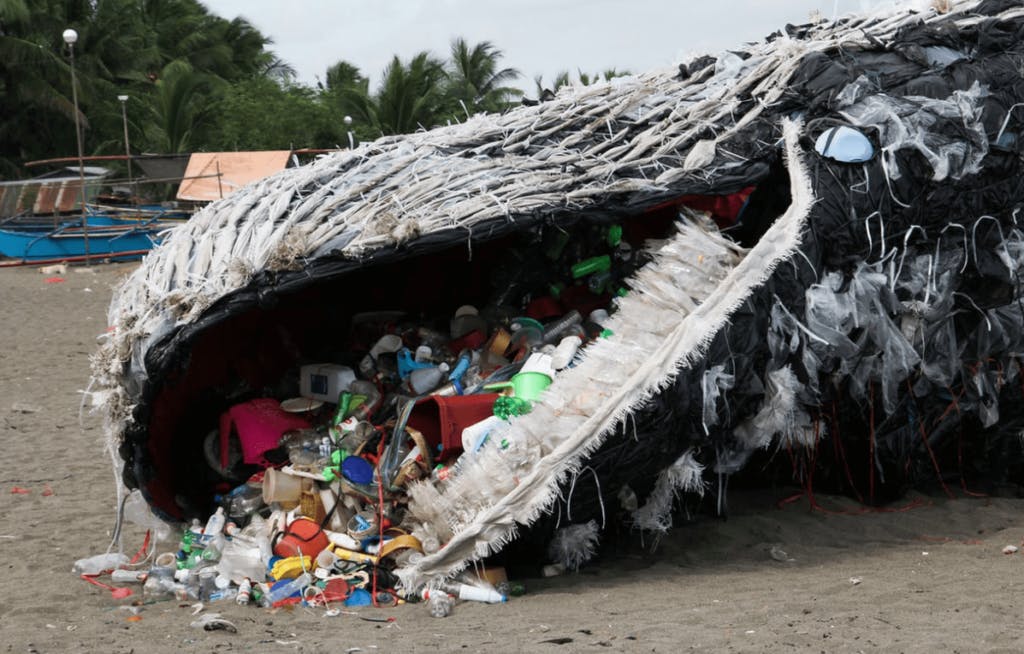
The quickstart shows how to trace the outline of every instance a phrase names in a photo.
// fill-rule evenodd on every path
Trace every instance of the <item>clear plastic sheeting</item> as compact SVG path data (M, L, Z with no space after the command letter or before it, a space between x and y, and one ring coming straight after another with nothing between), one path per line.
M864 406L877 404L881 416L897 413L903 392L909 387L916 398L945 393L963 383L958 409L975 413L984 428L998 424L1000 389L1019 374L1016 360L1024 350L1024 312L1015 303L984 311L972 300L965 285L971 247L953 238L941 240L930 253L890 251L881 261L860 263L852 273L827 272L805 291L805 323L801 323L776 297L767 338L773 371L767 374L765 398L757 415L735 428L738 441L751 448L766 447L774 435L796 433L795 441L801 441L802 416L817 406L821 398L816 379L831 375L844 379L850 396ZM1015 230L1001 244L987 247L1015 280L1024 272L1024 237ZM957 316L965 311L976 314L978 327L968 332L958 331ZM799 362L808 378L806 385L797 383L789 364Z
M809 446L814 445L814 431L810 417L797 400L803 386L790 367L786 366L768 373L765 382L765 397L758 412L753 417L736 427L734 432L738 440L746 445L751 450L768 447L776 435L780 436L781 444Z
M671 513L673 501L679 492L690 492L703 495L705 488L703 478L704 466L697 460L694 449L688 449L675 462L660 473L654 487L645 504L633 512L632 522L635 527L648 531L664 533L673 525Z
M901 150L916 149L927 159L933 170L933 179L938 182L947 178L959 179L980 170L981 162L988 151L988 139L982 119L983 100L989 93L976 81L968 91L955 91L946 101L917 96L896 97L879 93L864 98L839 113L856 126L876 129L886 165L888 176L892 179L899 179L901 175L896 155ZM948 124L948 128L942 129L944 123Z
M735 382L734 375L726 373L723 365L716 365L704 372L702 379L702 388L704 401L703 406L702 418L705 434L713 426L719 423L717 403L722 394L732 388Z

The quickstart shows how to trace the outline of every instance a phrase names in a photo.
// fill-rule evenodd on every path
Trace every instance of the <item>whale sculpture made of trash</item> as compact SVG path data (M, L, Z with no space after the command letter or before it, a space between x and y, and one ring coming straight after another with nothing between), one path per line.
M1021 461L1023 312L1019 274L1024 266L1024 236L1016 223L1023 200L1024 12L1015 1L974 0L785 28L766 40L665 71L561 90L552 100L438 129L382 139L270 177L207 207L171 234L117 290L109 315L111 330L94 358L93 396L102 410L120 487L139 488L156 512L178 520L193 515L212 490L187 488L187 470L202 460L202 437L224 409L269 384L267 375L308 359L315 344L336 338L353 314L401 301L458 306L466 295L484 303L493 288L473 289L467 272L510 283L496 244L579 225L640 225L659 212L673 213L614 303L607 335L586 347L525 415L513 418L444 484L412 483L403 525L424 544L424 553L396 571L408 587L447 577L504 546L538 520L596 527L627 486L640 495L631 519L637 528L663 531L670 526L673 497L713 488L721 509L726 480L760 452L786 451L802 484L814 473L874 503L889 500L911 484L1010 479ZM753 188L736 224L721 231L688 207L687 199L729 196ZM441 259L468 267L438 284L415 283ZM575 550L594 545L589 531Z

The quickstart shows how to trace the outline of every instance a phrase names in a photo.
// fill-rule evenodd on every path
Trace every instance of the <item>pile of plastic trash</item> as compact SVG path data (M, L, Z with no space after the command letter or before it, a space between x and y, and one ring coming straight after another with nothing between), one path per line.
M211 602L227 600L273 608L301 602L311 605L391 606L399 602L429 600L432 615L448 615L454 599L503 603L520 585L510 584L502 568L490 568L428 587L403 589L393 570L425 552L423 544L402 526L408 485L418 483L444 484L509 419L530 412L534 402L589 341L610 334L603 326L614 298L627 292L623 284L643 258L624 238L620 225L585 225L573 231L550 230L539 241L544 246L513 253L530 273L509 279L500 297L481 309L463 304L450 316L408 318L401 310L355 314L341 361L300 364L281 387L298 389L297 397L256 397L231 405L205 439L204 455L213 474L211 511L205 523L198 517L182 530L177 551L157 554L148 569L117 553L79 561L75 571L90 578L113 568L113 582L142 582L145 597ZM124 515L144 525L159 526L136 490Z

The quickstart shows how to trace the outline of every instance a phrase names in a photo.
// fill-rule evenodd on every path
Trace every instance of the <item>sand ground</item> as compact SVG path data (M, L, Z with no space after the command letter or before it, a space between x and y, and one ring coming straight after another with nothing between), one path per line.
M1024 566L1024 554L1002 555L1004 545L1022 543L1024 501L1010 498L960 499L919 498L923 506L905 512L835 515L809 511L805 501L776 508L778 497L765 494L737 498L729 521L708 521L669 532L654 553L638 548L571 576L525 580L530 593L500 606L460 604L448 619L432 619L423 606L412 605L325 617L322 608L272 612L233 604L213 606L238 626L238 634L191 629L191 608L172 600L131 607L70 573L73 560L105 551L112 527L115 491L98 419L78 410L89 379L88 358L105 328L111 285L132 267L126 264L67 271L58 283L32 268L0 270L0 419L3 423L0 497L0 652L190 652L261 651L338 652L546 652L615 651L859 652L1024 652L1024 631L1017 602ZM842 498L818 498L833 507L852 507ZM130 528L125 543L141 543L140 531ZM393 618L392 622L369 622L363 618Z

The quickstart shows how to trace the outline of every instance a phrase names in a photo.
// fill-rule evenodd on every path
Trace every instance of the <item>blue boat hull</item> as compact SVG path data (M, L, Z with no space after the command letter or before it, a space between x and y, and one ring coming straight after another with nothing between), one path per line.
M126 260L140 258L160 241L161 234L168 226L161 224L140 224L136 221L126 221L104 216L90 216L87 231L79 224L65 224L54 230L53 226L32 225L0 229L0 256L27 261L37 261L81 258L87 256L106 259Z

